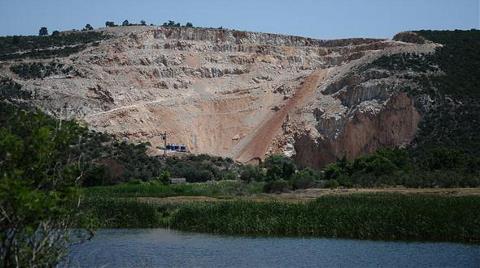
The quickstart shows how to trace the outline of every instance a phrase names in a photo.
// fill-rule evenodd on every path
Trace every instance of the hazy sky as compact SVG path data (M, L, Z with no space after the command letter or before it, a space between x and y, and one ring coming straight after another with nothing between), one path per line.
M174 20L183 23L190 21L196 26L222 27L244 30L290 34L320 38L359 37L392 37L395 33L406 30L423 29L464 29L479 28L480 0L296 0L292 1L282 0L203 0L77 0L0 0L0 35L29 34L38 34L38 29L42 26L47 26L50 32L54 30L81 29L87 22L96 27L103 27L106 20L112 20L118 24L127 19L131 22L137 22L143 19L149 23L160 24L168 20Z

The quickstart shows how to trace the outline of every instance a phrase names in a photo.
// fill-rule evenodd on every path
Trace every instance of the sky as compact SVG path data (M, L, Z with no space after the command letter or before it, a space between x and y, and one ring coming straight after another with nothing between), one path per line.
M293 0L203 0L40 0L0 0L0 35L37 35L40 27L45 26L49 31L60 30L81 29L88 23L95 27L104 27L107 20L120 24L126 19L133 23L144 19L147 23L161 24L166 21L173 20L183 23L192 22L194 26L219 27L241 30L288 34L324 39L351 37L367 37L390 38L400 31L424 29L463 29L480 28L480 0Z

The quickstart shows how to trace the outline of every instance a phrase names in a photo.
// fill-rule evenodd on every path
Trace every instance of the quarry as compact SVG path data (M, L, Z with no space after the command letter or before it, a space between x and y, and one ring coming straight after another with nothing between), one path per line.
M67 57L52 59L23 59L21 63L38 62L68 67L68 72L56 73L37 79L24 79L9 69L20 61L4 61L0 67L0 75L12 78L35 97L29 103L58 118L75 119L95 130L109 133L131 142L149 142L151 155L162 155L163 133L169 136L168 143L185 145L191 153L228 157L243 163L258 163L270 154L283 154L293 158L301 166L320 168L343 157L350 159L387 147L400 147L409 144L415 136L422 114L420 110L429 108L427 99L423 108L403 90L407 86L414 89L416 85L407 77L415 77L415 71L385 71L369 67L370 63L383 56L404 53L410 53L419 55L432 53L438 45L431 42L407 42L389 39L361 39L320 40L302 37L210 28L145 26L103 28L95 30L110 37Z

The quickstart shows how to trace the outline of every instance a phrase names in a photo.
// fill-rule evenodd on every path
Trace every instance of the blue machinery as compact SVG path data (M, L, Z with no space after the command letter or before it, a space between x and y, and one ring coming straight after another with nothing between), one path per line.
M164 155L165 157L168 149L168 151L181 152L188 152L187 147L185 144L167 144L167 133L165 132L163 133L160 134L160 135L164 142Z

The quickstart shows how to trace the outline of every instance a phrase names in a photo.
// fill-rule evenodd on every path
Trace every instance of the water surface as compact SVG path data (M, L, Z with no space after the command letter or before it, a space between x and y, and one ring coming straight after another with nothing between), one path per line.
M258 238L223 236L181 232L163 229L107 229L98 231L94 239L88 242L73 247L69 259L69 264L61 266L80 267L250 267L406 267L480 267L480 245L472 245L448 243L421 243L366 241L356 240L309 238Z

